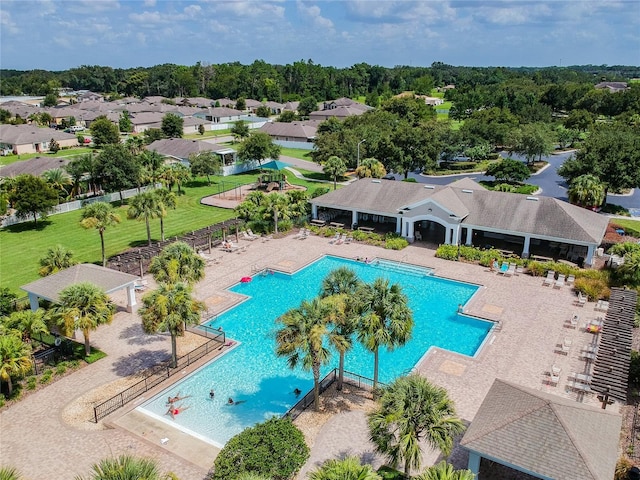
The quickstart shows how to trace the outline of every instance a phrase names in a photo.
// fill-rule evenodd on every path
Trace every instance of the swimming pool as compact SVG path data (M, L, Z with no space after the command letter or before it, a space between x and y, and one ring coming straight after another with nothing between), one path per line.
M408 373L433 345L472 357L481 345L491 327L492 323L457 314L458 305L467 303L479 286L449 280L425 274L425 270L395 268L383 263L377 265L326 256L290 276L279 272L255 276L251 282L237 284L228 290L247 296L247 300L206 324L215 328L222 327L228 337L240 343L218 359L208 364L140 406L138 410L221 447L232 437L247 427L285 412L296 403L295 388L300 389L304 394L314 386L311 372L289 369L285 358L277 358L275 354L275 319L291 308L296 308L302 300L314 298L319 292L321 281L330 271L343 266L351 267L362 281L370 282L382 276L402 285L414 315L415 324L412 339L404 346L392 352L380 349L380 382L389 382L398 376ZM356 342L353 350L345 356L345 369L369 378L373 377L373 356ZM189 398L178 403L190 407L172 419L167 414L166 398L178 394ZM338 356L334 353L331 365L323 368L322 376L338 365ZM242 403L235 405L226 405L229 397ZM212 387L216 393L213 400L208 397Z

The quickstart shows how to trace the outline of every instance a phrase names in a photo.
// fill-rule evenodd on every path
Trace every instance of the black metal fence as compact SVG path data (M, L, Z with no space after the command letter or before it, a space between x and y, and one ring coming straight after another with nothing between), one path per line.
M94 407L94 420L96 423L101 419L105 417L161 383L180 371L185 367L193 363L214 350L219 348L224 345L224 332L218 332L217 336L183 356L178 358L176 367L172 368L168 365L160 365L151 370L151 372L138 382L130 387Z
M293 421L307 408L314 403L314 391L312 389L282 416L288 418ZM368 378L348 371L344 371L343 379L344 383L349 384L358 388L373 391L373 379ZM338 369L333 369L320 381L319 388L320 395L327 390L331 384L338 380ZM378 382L378 388L386 386L384 383Z

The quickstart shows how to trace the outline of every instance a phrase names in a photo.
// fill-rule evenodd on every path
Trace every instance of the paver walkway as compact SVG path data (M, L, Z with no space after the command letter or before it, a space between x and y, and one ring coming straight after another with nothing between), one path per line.
M196 295L207 303L212 314L223 310L238 300L223 290L243 277L264 268L293 271L326 253L352 258L359 256L380 257L434 267L437 275L484 285L467 306L468 313L502 321L502 329L492 334L478 356L474 359L435 349L419 365L418 370L434 382L447 388L456 403L460 415L467 423L472 420L492 382L497 377L574 398L575 394L565 391L567 373L584 367L577 354L582 344L590 339L589 333L564 328L565 320L578 313L582 321L595 316L592 305L580 308L573 305L574 295L569 288L557 289L542 286L542 279L523 275L509 278L494 274L479 266L436 259L433 251L420 245L412 245L399 252L358 244L329 245L328 239L313 235L304 240L288 238L265 241L240 241L245 248L237 253L214 252L211 256L219 259L219 263L207 266L205 279L196 286ZM157 443L119 428L98 430L87 420L87 428L77 428L64 423L61 413L74 399L102 385L107 384L167 358L170 347L169 336L143 334L136 313L120 312L112 324L92 333L91 343L108 353L108 357L50 385L0 413L0 465L15 465L26 479L49 478L63 480L87 474L91 465L108 456L128 453L155 458L164 471L173 471L183 480L201 480L207 472L190 461L170 453ZM349 446L361 455L368 455L369 446L357 446L366 437L360 413L345 415L326 424L314 442L309 466L339 455ZM546 383L546 373L553 362L560 363L563 369L560 384L554 388ZM554 346L565 336L571 336L575 348L567 357L554 353ZM456 450L453 458L462 463L466 461L464 453Z

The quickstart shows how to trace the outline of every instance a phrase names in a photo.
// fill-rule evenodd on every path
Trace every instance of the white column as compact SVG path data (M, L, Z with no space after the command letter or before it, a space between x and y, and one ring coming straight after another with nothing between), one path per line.
M530 254L529 250L530 248L530 236L526 235L524 238L524 243L522 255L522 258L528 258Z
M461 242L461 226L462 225L458 224L452 230L453 235L452 242L455 245L459 245Z
M316 204L312 204L312 219L317 219L317 206Z
M445 226L445 244L450 245L448 244L451 244L450 238L451 240L451 231L452 229L447 226Z
M477 453L470 451L468 461L468 468L475 476L475 480L480 480L479 474L481 457Z
M31 310L33 311L37 311L39 307L39 305L38 296L30 292L28 294L30 305Z
M414 237L414 222L411 218L406 220L407 224L407 240L411 242L413 241Z
M357 210L353 210L355 211L352 211L352 225L357 224L358 222L358 214Z
M137 304L136 302L135 293L135 288L134 284L132 284L127 287L127 306L126 308L127 312L131 313L133 309L131 308Z
M473 230L471 227L467 227L466 243L464 244L469 245L473 244L472 243L472 238Z
M398 216L396 219L396 231L394 231L398 234L401 234L402 230L402 218L404 217Z
M587 250L587 254L585 260L585 265L592 266L593 264L593 258L595 250L595 245L589 245Z

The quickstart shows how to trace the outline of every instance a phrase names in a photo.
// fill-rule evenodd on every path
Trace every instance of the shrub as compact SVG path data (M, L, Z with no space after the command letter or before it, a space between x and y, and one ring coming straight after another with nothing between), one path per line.
M304 435L289 419L275 417L267 421L248 428L231 439L219 453L214 463L214 472L211 480L236 480L244 473L250 472L277 480L286 480L292 478L300 469L309 457L309 449L305 442Z
M66 372L67 368L65 364L63 363L61 363L56 366L56 375L62 375Z
M614 476L614 480L626 480L630 477L628 477L630 469L633 467L633 463L625 456L619 458L616 464Z
M574 285L575 289L585 295L591 300L595 300L610 297L610 290L607 282L598 278L593 278L581 277L576 279Z
M0 393L0 408L4 406L6 402L6 397L4 396L5 395Z
M389 238L385 240L385 244L384 249L400 250L408 246L409 244L407 240L403 238Z
M457 260L457 255L458 251L457 246L453 245L446 245L442 244L444 245L440 245L436 251L435 255L437 258L441 258L447 260Z
M278 223L278 231L281 232L287 232L293 229L293 222L290 220L280 220Z
M316 187L311 193L311 198L315 198L325 194L329 192L331 188L327 187Z
M33 390L36 388L37 382L37 378L34 376L30 376L26 378L26 388L29 390Z
M408 177L408 178L401 180L404 182L413 183L417 183L417 181L416 179L412 177Z
M91 364L107 356L106 353L92 347L91 352L89 356L84 357L85 362L89 364Z
M640 252L640 244L635 243L631 242L624 242L613 245L611 248L610 247L607 253L617 255L623 257L628 253Z
M49 382L51 379L53 372L52 370L48 369L49 370L45 370L40 378L40 382L41 384L45 384Z

